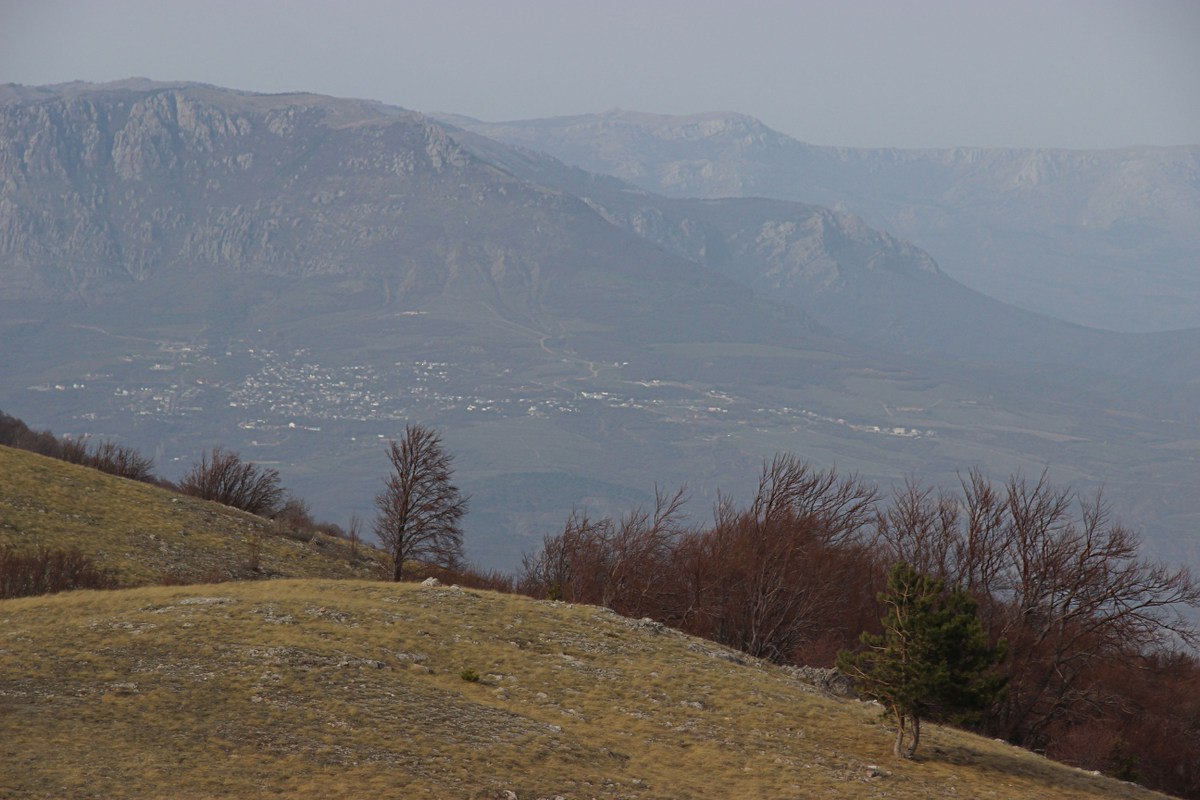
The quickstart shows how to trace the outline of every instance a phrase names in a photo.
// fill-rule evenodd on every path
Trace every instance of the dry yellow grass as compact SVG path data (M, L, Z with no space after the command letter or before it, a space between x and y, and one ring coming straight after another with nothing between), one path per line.
M822 696L784 670L745 659L716 645L597 609L452 588L350 581L303 580L84 592L0 602L0 797L390 797L487 798L497 797L636 798L1149 798L1157 795L1051 762L1001 743L930 726L917 762L897 762L890 757L891 738L876 707ZM462 680L465 668L479 672L480 682Z
M11 544L18 549L76 547L115 574L124 586L159 582L166 573L182 578L317 577L376 577L378 553L362 547L358 558L352 558L347 542L321 535L309 542L280 535L269 521L225 506L171 493L156 487L0 445L0 546ZM248 569L254 547L258 548L259 571Z

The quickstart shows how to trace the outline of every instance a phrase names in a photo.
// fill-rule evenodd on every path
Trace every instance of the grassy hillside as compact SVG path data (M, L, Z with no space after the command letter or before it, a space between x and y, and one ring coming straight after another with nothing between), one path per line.
M597 609L452 588L350 581L304 580L84 592L0 601L0 797L360 797L533 798L784 798L807 797L1149 798L1152 793L1059 765L998 742L931 726L916 762L897 762L877 706L822 697L780 668L752 662L718 646ZM465 669L479 673L477 683L463 679Z
M348 543L326 536L302 541L278 534L271 522L222 505L182 496L151 486L0 445L0 546L11 545L19 549L77 547L128 586L158 582L167 574L183 579L275 577L375 577L374 553L364 548L352 559ZM258 570L250 569L252 548L258 548Z

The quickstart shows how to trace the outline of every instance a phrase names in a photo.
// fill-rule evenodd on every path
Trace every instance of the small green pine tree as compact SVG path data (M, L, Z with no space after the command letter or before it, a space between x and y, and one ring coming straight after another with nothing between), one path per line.
M1004 644L991 648L977 616L975 603L961 588L947 591L943 581L923 575L904 562L894 565L888 579L887 591L878 596L886 608L883 635L862 634L863 650L839 654L838 667L855 680L862 692L883 704L898 726L894 749L896 757L912 758L919 743L921 719L935 719L963 724L975 720L1002 696L1005 681L992 669L1004 658Z

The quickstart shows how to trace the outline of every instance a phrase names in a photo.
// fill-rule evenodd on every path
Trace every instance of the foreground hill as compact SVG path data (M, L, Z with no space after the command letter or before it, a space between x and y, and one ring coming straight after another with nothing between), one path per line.
M0 446L0 548L8 544L23 552L45 546L52 549L76 547L127 585L177 580L277 577L374 577L375 571L374 551L364 548L351 555L349 543L320 534L292 539L267 520L216 503L200 500L24 451Z
M894 762L877 706L823 697L783 669L755 662L712 644L598 609L441 587L310 580L87 592L0 602L0 760L0 796L241 798L271 794L314 797L631 798L831 797L1150 798L1152 793L1060 765L994 741L931 726L915 763Z

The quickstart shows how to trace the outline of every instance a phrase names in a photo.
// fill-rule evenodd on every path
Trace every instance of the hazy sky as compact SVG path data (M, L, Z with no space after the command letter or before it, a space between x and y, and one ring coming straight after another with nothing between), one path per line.
M0 0L0 82L40 84L75 80L104 81L133 76L196 81L259 91L303 90L376 99L422 111L449 111L492 120L584 113L618 108L673 113L732 109L757 116L773 127L811 143L859 146L1016 146L1109 147L1131 144L1200 144L1200 0L836 0L795 2L682 0L340 0L189 0Z

